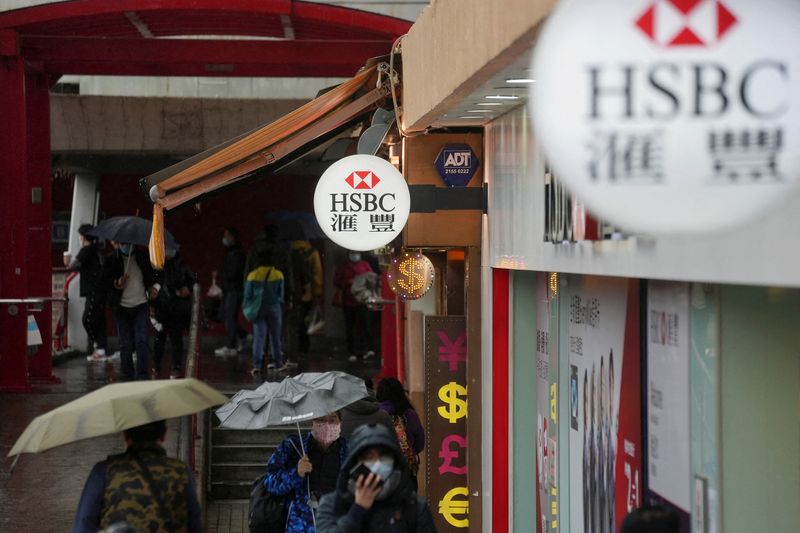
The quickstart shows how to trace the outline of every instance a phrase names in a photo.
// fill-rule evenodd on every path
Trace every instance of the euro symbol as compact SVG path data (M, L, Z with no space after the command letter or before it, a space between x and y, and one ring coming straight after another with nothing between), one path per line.
M465 487L455 487L449 491L439 503L439 512L450 525L457 528L467 528L469 524L468 516L469 500L462 500L452 501L457 496L461 496L468 497L468 489ZM456 516L463 516L463 518L456 518Z
M439 406L437 409L441 417L447 420L454 425L460 418L467 416L467 402L459 398L459 396L467 397L467 389L455 382L450 382L440 388L438 395L439 399L446 403L448 406Z
M461 449L467 450L467 441L464 437L457 435L450 435L443 440L438 456L443 461L438 469L440 474L449 473L459 475L463 475L467 473L467 467L465 463L464 466L458 467L452 465L453 459L460 457L460 449L451 450L451 443L455 442Z

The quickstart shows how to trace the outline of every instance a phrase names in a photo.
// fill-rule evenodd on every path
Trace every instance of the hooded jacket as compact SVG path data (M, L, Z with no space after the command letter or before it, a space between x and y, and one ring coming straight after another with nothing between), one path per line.
M372 424L358 428L353 434L349 442L349 452L339 475L336 491L322 497L317 517L317 533L427 533L436 531L431 513L425 500L418 496L415 491L411 472L402 454L394 433L381 425ZM379 446L390 451L395 459L393 476L398 476L397 486L383 500L376 500L368 511L355 503L355 497L350 480L350 472L356 466L362 453L369 448Z
M368 396L363 399L356 402L342 409L342 419L341 430L342 436L349 438L358 427L365 424L379 424L394 432L393 421L391 415L387 412L381 409L380 404L374 396Z

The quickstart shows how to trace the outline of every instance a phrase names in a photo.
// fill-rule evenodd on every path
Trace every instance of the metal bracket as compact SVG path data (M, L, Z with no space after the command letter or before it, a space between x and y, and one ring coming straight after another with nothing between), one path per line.
M409 185L410 199L410 212L415 213L432 213L442 210L479 210L483 213L487 213L487 189L485 184L480 187L438 187L434 185Z

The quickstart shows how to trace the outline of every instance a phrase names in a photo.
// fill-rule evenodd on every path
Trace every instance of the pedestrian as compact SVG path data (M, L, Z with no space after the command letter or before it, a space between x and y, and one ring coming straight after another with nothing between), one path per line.
M425 533L436 531L431 512L425 500L417 495L412 474L392 433L383 426L373 424L359 427L354 433L349 445L350 451L340 472L335 491L324 496L321 501L317 519L318 533L385 533L400 532Z
M111 242L116 251L106 259L104 267L104 283L110 290L109 301L112 307L119 337L121 357L121 377L124 382L136 379L145 380L150 378L149 318L150 312L148 301L155 300L161 287L160 280L160 273L152 268L147 249L128 243ZM134 348L137 355L136 367L134 370L133 355Z
M268 369L288 370L284 366L282 344L282 327L284 294L285 286L283 273L273 264L274 260L270 252L265 252L258 257L262 262L247 274L244 291L243 310L246 318L252 322L253 328L252 363L251 374L255 377L261 376L262 371L265 345L269 339L271 359L267 366Z
M242 306L246 256L241 244L238 230L233 227L227 227L223 234L222 243L225 250L222 272L222 288L223 294L222 315L226 330L226 340L225 345L215 350L215 356L229 356L236 355L243 347L243 342L248 333L239 325L239 313Z
M80 276L79 295L85 299L82 321L83 326L87 334L90 348L90 358L94 360L104 360L106 356L107 342L106 311L106 293L103 283L103 259L95 237L88 233L94 228L89 224L83 224L78 229L79 236L82 248L74 259L67 254L64 255L64 263L68 271L79 272Z
M620 533L678 533L680 530L680 524L678 516L676 512L663 506L643 506L631 512L623 521L620 528Z
M163 420L124 430L123 434L127 448L124 453L110 456L93 467L84 486L72 528L73 533L94 533L101 529L111 530L119 524L127 524L133 531L161 531L194 533L203 531L200 505L197 498L196 483L193 473L187 465L176 459L168 458L162 445L166 431L166 424Z
M172 353L170 378L177 378L182 376L183 356L183 335L190 325L192 304L192 288L195 282L195 276L189 267L175 249L167 249L165 254L166 258L163 273L164 284L156 300L154 322L155 330L154 359L153 378L159 379L162 368L162 360L168 338L171 345Z
M322 308L323 284L323 268L319 252L313 248L308 240L302 239L291 241L291 257L293 278L292 308L288 311L287 332L287 338L289 346L288 353L297 358L308 354L310 346L307 322L313 308Z
M270 458L267 467L267 473L264 483L267 490L274 495L287 496L288 514L285 533L315 533L316 513L321 496L335 490L338 476L347 455L347 440L341 437L341 420L338 413L331 413L312 422L312 430L302 438L302 446L299 435L291 435L280 444Z
M391 377L386 377L379 382L376 396L382 409L391 415L398 442L415 480L419 467L419 455L425 447L425 434L422 424L416 411L407 396L400 381Z
M347 406L342 409L342 434L345 438L349 438L358 427L367 424L377 424L382 425L393 432L394 428L392 416L387 412L382 409L375 395L373 388L373 381L369 378L365 378L364 381L368 392L368 396Z
M361 254L356 251L349 251L347 260L336 269L333 282L336 292L334 296L334 305L341 306L344 316L346 340L350 362L355 362L362 354L366 358L374 356L374 340L370 338L370 332L367 306L352 295L352 285L355 277L366 273L373 272L368 262L362 259Z

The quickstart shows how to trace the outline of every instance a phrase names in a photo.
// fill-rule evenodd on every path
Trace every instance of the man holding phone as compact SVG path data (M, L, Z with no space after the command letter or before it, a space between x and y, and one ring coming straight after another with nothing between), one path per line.
M416 494L411 471L403 456L395 435L384 426L372 424L359 427L352 435L349 445L349 452L339 475L335 492L323 496L317 516L317 532L322 533L362 533L376 532L385 533L427 533L436 531L431 513L425 500Z

